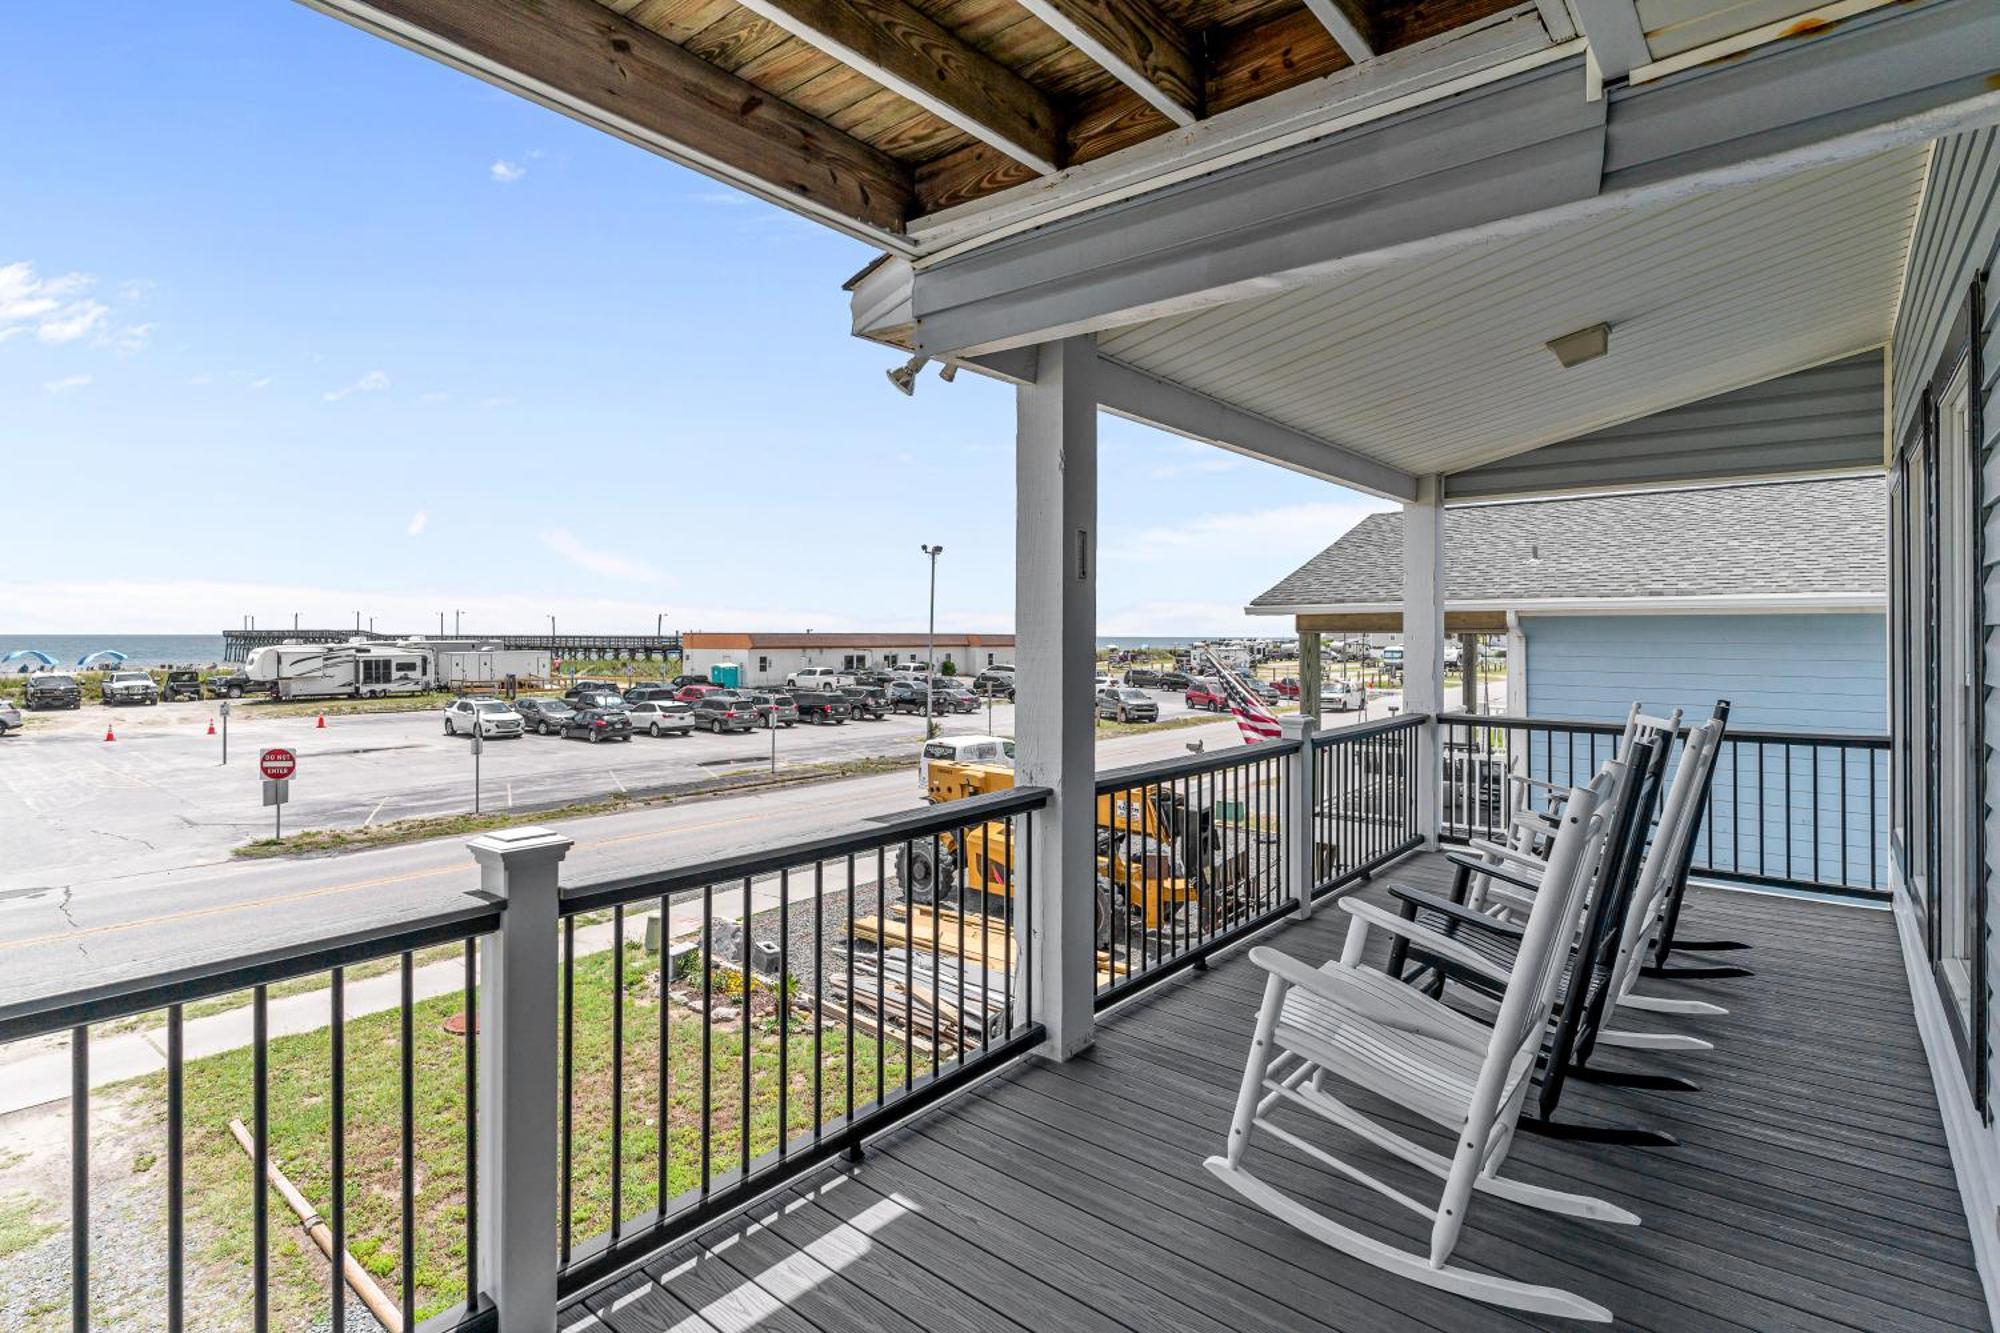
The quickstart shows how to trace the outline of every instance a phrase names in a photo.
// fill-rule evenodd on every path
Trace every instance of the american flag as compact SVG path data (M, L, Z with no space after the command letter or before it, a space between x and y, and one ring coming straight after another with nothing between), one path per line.
M1247 745L1281 738L1282 731L1279 721L1262 703L1238 674L1226 666L1212 654L1206 654L1212 669L1222 685L1232 713Z

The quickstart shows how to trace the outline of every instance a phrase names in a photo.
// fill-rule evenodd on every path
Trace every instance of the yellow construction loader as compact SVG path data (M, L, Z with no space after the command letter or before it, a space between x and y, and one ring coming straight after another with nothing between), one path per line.
M1238 838L1230 851L1211 811L1194 807L1177 789L1164 785L1147 785L1097 796L1097 934L1100 947L1125 937L1128 931L1158 931L1191 904L1207 923L1224 910L1249 861L1249 843ZM1020 852L1010 822L998 820L908 844L897 853L897 875L910 901L957 903L963 890L999 896L1011 892L1013 858ZM927 772L927 799L936 805L1012 788L1015 774L1005 765L932 759Z

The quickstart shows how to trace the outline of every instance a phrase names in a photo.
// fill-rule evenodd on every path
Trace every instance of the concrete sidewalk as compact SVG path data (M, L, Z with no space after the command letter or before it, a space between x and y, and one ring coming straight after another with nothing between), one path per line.
M0 1050L0 1116L69 1099L71 1088L71 1058L67 1041L54 1048L30 1042ZM167 1032L164 1026L90 1041L89 1084L94 1089L166 1070ZM254 1037L253 1007L246 1005L183 1023L184 1056L190 1061L250 1047ZM268 1001L267 1022L270 1039L324 1031L331 1025L328 987ZM346 983L346 1019L397 1009L402 999L400 970ZM452 959L419 966L413 974L414 997L418 1002L463 990L463 961ZM697 898L673 904L667 936L672 943L699 938L702 926L701 901ZM577 928L575 952L581 957L612 948L613 923L606 921ZM775 874L752 883L751 914L756 916L779 905L778 878ZM734 923L742 920L740 889L718 892L714 920ZM627 942L644 940L648 921L658 915L657 907L642 912L628 911L624 925ZM810 876L793 875L789 900L794 908L814 900ZM830 865L820 887L820 895L848 891L843 866ZM871 889L876 882L872 863L857 864L852 889Z

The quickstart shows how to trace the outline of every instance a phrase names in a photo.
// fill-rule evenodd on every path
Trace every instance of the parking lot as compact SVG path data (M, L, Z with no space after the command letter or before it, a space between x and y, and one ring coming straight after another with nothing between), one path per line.
M229 763L222 766L222 736L206 734L210 720L221 723L215 703L207 702L31 714L28 729L0 740L0 816L11 831L0 891L206 863L228 856L231 847L272 830L272 812L262 806L256 754L269 745L293 749L300 763L284 813L285 829L348 828L419 816L461 813L473 809L474 760L468 739L445 736L439 710L329 717L323 730L312 716L262 717L256 703L236 705L228 727ZM772 735L761 730L746 734L650 737L607 746L533 735L487 742L478 761L482 809L534 809L677 788L722 775L770 768ZM893 714L885 719L779 730L776 763L782 768L916 754L923 735L923 717ZM986 708L939 719L945 734L974 734L989 730ZM1164 723L1188 714L1180 695L1155 691ZM1013 732L1012 705L995 704L989 726L1002 735Z

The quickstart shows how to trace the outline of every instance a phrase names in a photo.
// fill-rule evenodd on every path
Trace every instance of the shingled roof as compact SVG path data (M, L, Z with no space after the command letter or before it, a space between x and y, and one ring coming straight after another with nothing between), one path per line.
M1883 477L1863 476L1454 507L1445 512L1446 603L1476 605L1569 599L1628 600L1811 595L1883 596L1887 585L1886 503ZM1250 604L1251 613L1280 614L1306 610L1397 605L1402 600L1404 556L1401 513L1372 515Z

